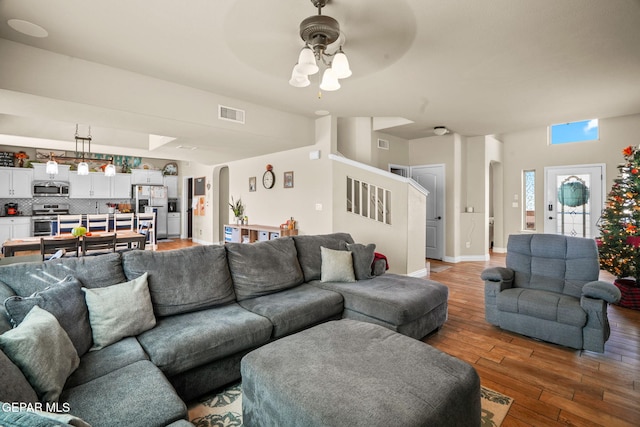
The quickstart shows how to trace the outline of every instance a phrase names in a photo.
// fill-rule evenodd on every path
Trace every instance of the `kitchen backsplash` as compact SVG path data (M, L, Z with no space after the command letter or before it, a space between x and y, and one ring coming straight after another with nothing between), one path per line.
M73 199L61 197L41 197L43 198L23 199L0 199L0 217L5 215L4 205L7 203L17 203L20 215L27 216L31 216L33 204L55 204L62 203L70 205L70 214L108 213L108 208L107 203L131 203L131 199Z

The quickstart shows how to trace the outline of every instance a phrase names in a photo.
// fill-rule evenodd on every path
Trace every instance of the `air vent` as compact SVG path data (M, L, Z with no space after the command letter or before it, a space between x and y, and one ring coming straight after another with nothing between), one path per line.
M378 139L377 146L380 149L389 150L389 142L388 140Z
M219 105L218 112L218 118L221 120L231 121L244 124L245 122L245 111L243 110L236 109L229 107Z

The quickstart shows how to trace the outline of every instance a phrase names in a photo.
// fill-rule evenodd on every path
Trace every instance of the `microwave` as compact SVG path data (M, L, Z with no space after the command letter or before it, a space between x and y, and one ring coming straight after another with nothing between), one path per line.
M69 197L69 182L49 181L35 181L33 184L33 197L52 197L50 196L59 197Z

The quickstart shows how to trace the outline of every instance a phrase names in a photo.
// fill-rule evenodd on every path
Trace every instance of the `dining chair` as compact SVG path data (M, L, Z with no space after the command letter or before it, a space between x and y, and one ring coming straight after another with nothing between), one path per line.
M57 238L42 238L40 241L40 251L43 261L46 259L47 255L54 255L60 250L64 251L65 256L69 254L75 253L75 257L79 255L79 237L70 237L65 239Z
M120 231L129 231L133 232L134 228L134 213L116 213L113 217L113 231L117 232ZM132 247L132 243L121 243L116 245L116 250L119 250L119 248L125 249L129 249Z
M71 233L72 229L76 227L82 226L82 215L58 215L57 222L57 234L59 235L65 233Z
M109 214L87 214L87 232L91 232L100 231L109 232Z
M140 213L136 214L137 226L138 233L147 235L146 241L149 242L152 250L156 250L155 224L156 216L155 212L150 212L148 213Z
M125 230L134 231L134 213L119 213L114 215L114 221L113 230L117 232L118 231Z
M82 254L83 256L90 255L97 255L111 252L115 252L116 246L116 232L107 234L92 236L84 235L81 241ZM88 254L91 250L92 254Z

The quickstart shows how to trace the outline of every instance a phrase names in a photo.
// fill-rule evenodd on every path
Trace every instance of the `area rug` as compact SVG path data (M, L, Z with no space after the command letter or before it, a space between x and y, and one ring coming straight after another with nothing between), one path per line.
M189 405L189 420L197 427L237 427L242 426L242 397L241 384L235 384L216 394L207 397ZM502 424L513 401L510 397L481 386L482 427L498 427Z
M430 268L430 272L433 273L437 273L445 271L452 267L449 266L434 266Z

